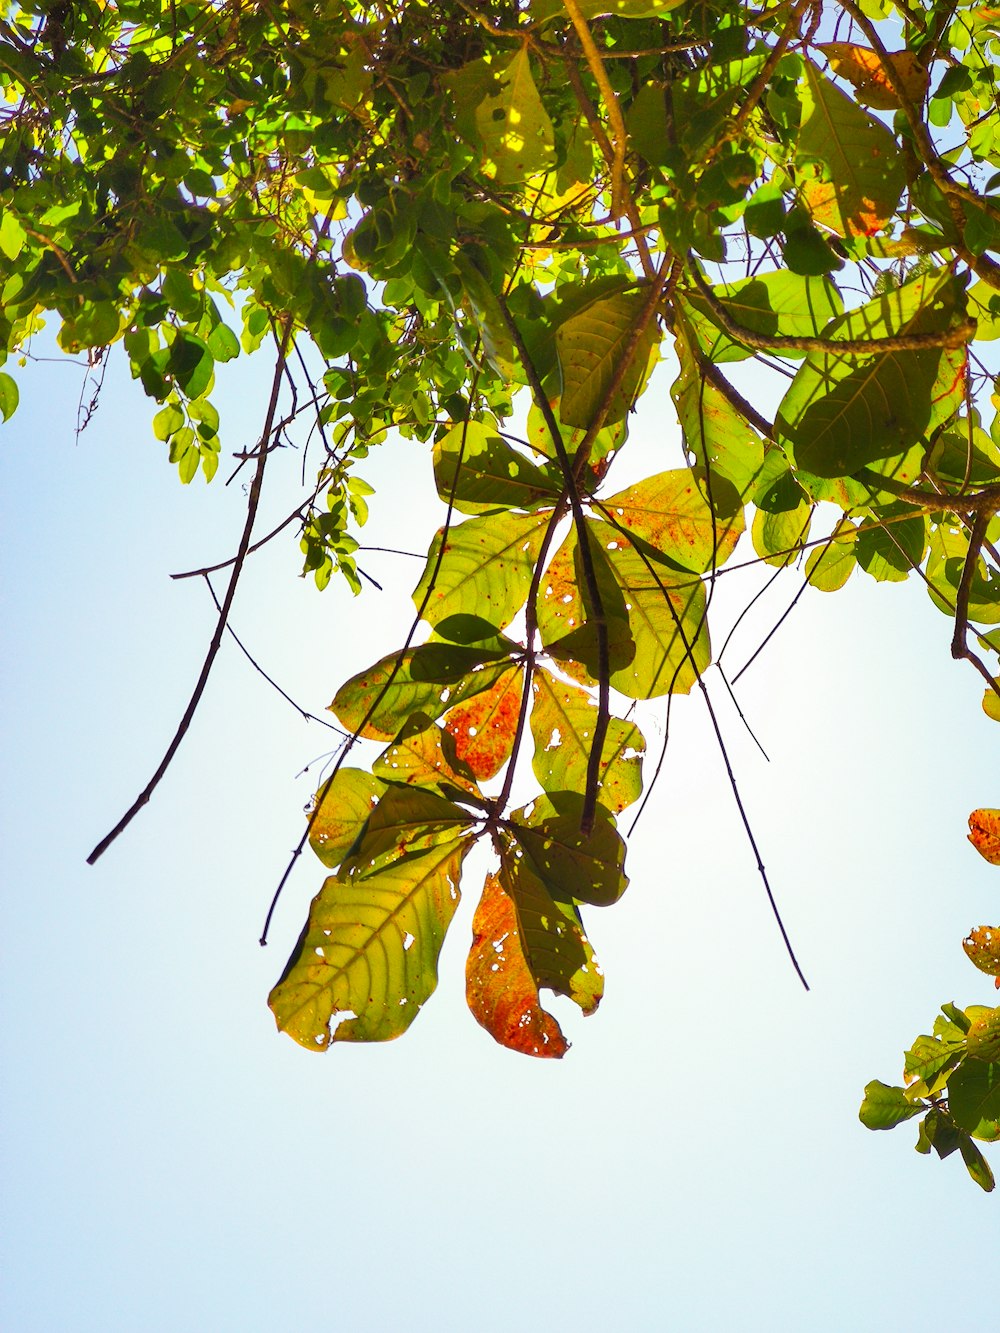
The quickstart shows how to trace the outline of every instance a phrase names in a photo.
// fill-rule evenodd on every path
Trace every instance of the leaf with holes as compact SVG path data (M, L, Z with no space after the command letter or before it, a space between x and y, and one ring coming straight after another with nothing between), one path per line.
M466 995L469 1008L476 1020L500 1044L514 1051L542 1058L561 1058L569 1047L557 1021L540 1005L538 985L530 970L522 944L514 901L505 891L498 876L489 873L473 922L473 941L466 965Z
M516 732L521 700L523 668L518 665L508 668L490 688L449 710L444 717L444 724L453 741L457 759L467 766L479 781L485 781L496 775L510 757Z
M594 617L587 605L587 584L575 525L570 531L546 570L542 582L537 611L538 626L545 648L566 665L568 673L582 678L587 672L596 679L599 671L599 647ZM624 596L600 543L599 536L605 526L587 518L584 525L590 541L592 562L606 628L610 667L614 671L627 667L636 654ZM579 671L574 664L580 664L586 671Z
M578 909L571 903L554 897L532 863L514 842L505 837L500 844L501 862L499 876L503 888L514 901L522 949L531 974L537 985L570 998L586 1016L594 1012L602 999L604 987L603 975L584 932Z
M609 426L624 419L644 386L650 369L651 357L660 337L655 320L651 320L632 348L633 331L648 300L647 295L641 291L621 293L593 303L580 313L562 323L555 334L562 386L558 409L560 422L568 426L589 429L608 396L613 381L624 358L628 356L628 365L623 378L612 395L602 425Z
M600 508L617 524L627 529L629 536L641 540L680 569L698 572L722 566L732 553L744 528L743 508L735 488L722 477L709 477L701 469L681 468L656 474L604 500Z
M448 927L458 903L461 863L473 840L464 837L399 860L372 875L344 874L328 878L311 906L307 923L269 1002L279 1028L309 1050L322 1051L335 1041L381 1041L395 1038L407 1029L437 985L437 960Z
M495 179L502 184L521 184L527 176L549 169L554 163L554 135L552 123L540 97L532 75L526 44L499 73L499 87L484 99L475 111L475 121L482 146L495 171Z
M844 237L871 236L881 230L894 212L906 181L902 156L892 133L879 121L862 110L807 60L801 89L802 117L796 152L796 162L804 197L814 220Z
M422 615L432 625L456 615L477 615L502 629L510 622L525 602L541 545L550 517L547 513L524 515L510 512L477 517L437 533L432 543L424 573L412 597L419 610L429 593Z
M373 764L372 773L383 782L389 782L430 789L449 799L469 800L482 805L484 799L472 772L457 756L452 736L442 727L433 722L425 714L413 713L393 742Z
M561 902L581 901L604 907L618 900L628 886L628 878L624 873L625 844L617 830L613 816L602 804L597 804L594 828L590 835L584 835L580 828L584 797L576 792L564 791L541 795L527 806L514 812L506 827L511 835L520 845L550 894Z
M963 947L967 955L976 967L997 979L997 988L1000 989L1000 927L992 927L984 925L973 929L963 941Z
M309 841L314 852L329 869L337 869L356 843L368 819L385 790L385 784L365 771L344 766L335 775L331 783L320 788L314 798L311 810L319 809L311 818Z
M446 503L450 501L463 513L475 515L498 509L531 510L544 503L552 506L562 490L561 476L556 469L537 467L497 434L495 427L479 422L455 425L434 447L434 472L439 496Z
M849 476L867 464L905 452L959 407L964 390L965 350L929 350L875 351L869 356L811 353L799 370L782 401L774 423L780 439L797 466L819 477ZM832 321L824 331L824 338L877 339L901 334L944 333L965 310L961 286L946 268L919 277Z
M598 711L590 694L576 686L559 681L546 671L537 669L532 681L533 699L530 724L534 740L533 771L545 792L573 791L581 794L585 792L590 752ZM598 790L600 803L616 814L637 799L642 789L642 758L645 751L645 740L636 724L611 716L603 748Z
M441 644L429 644L421 647L391 654L350 679L339 689L330 707L345 728L370 739L393 740L412 713L421 712L434 720L456 704L492 687L509 666L507 657L500 658L492 648Z

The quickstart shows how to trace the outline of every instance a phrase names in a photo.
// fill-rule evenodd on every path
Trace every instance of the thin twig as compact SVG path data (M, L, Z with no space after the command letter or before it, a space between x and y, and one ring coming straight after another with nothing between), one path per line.
M257 463L248 498L247 515L240 543L214 633L193 692L172 739L158 767L145 787L116 825L95 847L87 858L87 863L93 865L128 826L148 801L167 770L190 726L205 689L218 652L247 554L259 503L264 471L268 453L268 441L272 431L294 318L290 313L284 316L280 336L275 334L278 352L268 408L258 448Z

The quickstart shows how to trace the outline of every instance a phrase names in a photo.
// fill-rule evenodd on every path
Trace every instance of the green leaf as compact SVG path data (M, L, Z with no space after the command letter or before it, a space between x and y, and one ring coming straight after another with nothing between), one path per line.
M995 1181L991 1168L974 1142L967 1136L963 1136L959 1145L962 1157L971 1178L986 1192L992 1192L995 1186Z
M649 298L640 291L621 293L595 302L561 324L555 334L562 386L559 408L560 421L565 425L589 429L606 397L631 340L634 328ZM654 320L647 325L629 356L628 370L611 398L604 424L610 425L625 418L644 385L649 372L651 355L660 337Z
M858 529L848 519L842 519L826 543L813 549L806 563L806 579L814 587L827 592L837 591L845 585L857 564L855 549Z
M872 1130L886 1130L923 1113L925 1108L908 1100L904 1089L886 1085L875 1079L867 1085L859 1114L862 1124Z
M905 1054L904 1080L907 1085L907 1094L910 1098L935 1096L942 1091L947 1084L950 1073L965 1056L965 1040L964 1035L955 1040L945 1041L922 1034Z
M589 601L577 530L574 525L546 569L537 610L537 622L544 646L560 660L579 662L594 677L599 672L599 650L594 613ZM613 672L626 666L634 659L635 647L624 595L602 547L601 534L606 526L588 518L585 522L606 631L610 667Z
M672 386L671 393L683 433L685 447L700 467L710 466L713 475L720 475L733 484L740 495L744 496L764 463L763 441L713 383L702 375L692 348L692 335L686 332L684 322L678 321L675 349L682 371Z
M801 89L802 117L796 152L796 163L805 199L814 220L844 237L871 236L881 230L893 214L905 184L904 162L893 136L880 121L865 112L820 72L812 62L807 60Z
M237 357L240 352L240 343L234 331L225 324L220 322L212 330L208 335L206 341L207 348L216 362L227 362Z
M18 218L9 209L5 209L0 219L0 252L9 260L16 260L27 239L27 233Z
M490 689L509 667L509 662L481 649L456 646L444 658L441 652L447 645L430 644L423 647L390 654L340 687L329 709L351 733L361 728L359 735L386 741L394 739L409 717L417 711L433 720L442 716L448 709L482 691ZM365 716L373 709L372 716L364 723Z
M948 1083L948 1101L950 1113L957 1124L978 1139L985 1141L997 1141L1000 1137L1000 1062L990 1062L978 1059L968 1059L952 1075Z
M964 351L933 350L875 352L870 356L811 353L796 375L781 404L774 423L781 439L791 451L795 465L820 477L850 476L868 463L902 453L958 406L953 393L939 391L939 380L957 383L960 399ZM917 278L832 321L824 331L824 338L877 338L906 333L942 332L952 325L954 315L962 309L960 288L946 268Z
M437 985L437 961L446 932L458 903L461 863L472 842L465 837L394 862L376 874L331 876L313 901L303 933L268 1001L279 1028L309 1050L323 1050L336 1041L381 1041L395 1038L407 1029Z
M682 468L656 474L606 499L600 507L633 537L638 538L681 569L698 572L721 567L731 555L744 528L743 508L733 486L720 476L709 477L700 469Z
M514 902L523 956L537 985L568 997L586 1014L594 1013L603 995L603 976L583 929L579 914L573 904L555 899L527 856L506 838L501 845L500 883Z
M581 794L585 793L589 759L598 711L590 695L584 690L557 680L544 670L536 670L532 680L533 700L530 723L534 743L533 770L545 792L571 791ZM642 789L641 770L645 741L638 727L633 723L611 716L602 752L598 791L601 804L616 813L637 799Z
M755 552L768 564L777 567L789 565L796 559L808 538L813 507L803 498L791 509L783 509L773 512L759 508L752 519L751 538Z
M973 1019L966 1038L968 1054L971 1059L989 1062L1000 1063L1000 1007L991 1009L987 1008Z
M587 837L580 832L584 797L575 791L542 794L527 806L514 812L505 826L529 859L533 870L554 898L567 903L579 901L605 906L617 901L625 891L629 880L624 873L625 844L616 828L614 818L603 805L598 804L593 832Z
M498 74L499 88L484 99L475 111L475 124L487 157L494 167L496 181L501 184L522 184L527 176L549 169L554 163L554 136L552 123L538 93L531 71L528 49L525 44Z
M316 855L330 870L339 867L354 846L385 788L385 784L363 770L343 766L335 775L331 783L320 788L313 798L310 817L309 842Z
M903 581L921 564L926 546L926 520L924 515L900 503L880 507L872 512L873 522L866 520L859 529L855 549L858 563L877 581Z
M464 513L475 515L499 509L533 510L542 504L552 505L564 489L560 473L554 468L541 468L528 460L497 434L496 428L486 423L471 421L457 424L434 445L434 472L439 496L446 503L451 499L455 508Z
M504 513L475 518L437 533L430 549L427 564L412 598L419 609L429 589L430 595L422 615L432 626L454 615L479 615L503 629L524 605L546 528L550 520L549 515ZM443 554L437 563L444 541Z
M969 553L969 534L967 528L950 515L943 515L941 521L931 527L927 562L925 571L931 600L948 615L954 615L959 588ZM976 562L969 588L968 617L972 622L983 624L1000 624L1000 576L980 557Z
M361 839L344 871L369 877L395 862L461 836L472 822L473 816L468 810L433 792L416 786L410 787L400 786L389 783L369 818ZM388 770L382 765L378 778Z
M734 321L761 336L819 336L829 321L843 314L843 301L834 283L828 277L808 277L784 269L712 288L713 293ZM711 308L698 290L694 289L685 293L683 301L686 313L703 349L715 364L743 359L754 354L753 349L735 341L716 324ZM805 353L781 348L781 355L788 357L802 357Z
M19 402L19 393L16 381L7 373L0 370L0 414L4 421L8 420L16 410Z

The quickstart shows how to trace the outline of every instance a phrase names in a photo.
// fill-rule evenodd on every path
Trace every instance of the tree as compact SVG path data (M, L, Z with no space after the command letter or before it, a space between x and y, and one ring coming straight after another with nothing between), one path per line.
M392 430L430 444L447 521L432 543L399 650L341 686L332 704L346 741L315 798L302 840L330 870L270 1002L279 1026L307 1048L400 1035L436 986L437 954L457 903L463 858L480 839L497 854L476 912L466 986L471 1011L498 1042L536 1056L561 1056L566 1041L538 994L548 988L593 1011L603 980L583 927L581 904L615 902L627 885L617 814L640 798L645 747L634 705L698 689L711 713L709 603L746 529L758 560L779 570L801 561L804 588L838 591L857 568L884 582L917 575L953 624L952 653L984 677L984 711L1000 719L993 625L1000 621L1000 430L986 343L1000 335L1000 217L995 11L897 0L784 1L752 10L728 0L553 0L484 4L87 3L8 6L0 27L6 93L0 234L4 348L26 357L47 313L58 316L58 345L98 366L117 343L156 409L152 425L184 483L217 472L223 429L212 400L216 365L274 344L271 387L257 445L237 456L252 471L247 519L204 666L179 730L148 786L90 857L94 862L152 795L199 704L246 558L255 549L254 520L270 459L292 420L309 418L320 459L315 479L288 520L320 589L337 573L361 591L355 552L370 490L354 469ZM905 1089L869 1084L861 1118L874 1129L922 1115L918 1150L956 1151L984 1189L993 1179L974 1141L1000 1138L1000 1008L951 1006L907 1056ZM655 363L670 356L687 465L616 490L611 470ZM983 972L1000 975L996 929L979 926L965 946ZM517 761L533 771L535 797L511 810ZM385 745L368 770L345 763L359 737ZM19 400L15 378L0 371L0 410L7 419Z

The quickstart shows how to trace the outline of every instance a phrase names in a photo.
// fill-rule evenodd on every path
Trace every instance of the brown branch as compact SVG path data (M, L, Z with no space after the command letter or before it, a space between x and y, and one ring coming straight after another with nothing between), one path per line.
M562 0L565 9L570 18L605 106L612 132L613 149L611 163L612 197L612 213L619 218L624 212L624 185L625 155L628 135L620 105L603 64L601 54L594 40L587 22L576 0Z
M116 825L95 847L87 858L87 863L93 865L128 826L148 801L169 767L190 726L205 689L221 643L248 550L259 503L264 471L268 453L267 445L273 426L294 318L290 313L285 315L280 337L275 332L278 352L266 417L258 449L257 465L250 489L244 529L214 633L193 692L172 739L160 763L148 783Z
M761 351L786 349L835 355L873 355L903 351L916 351L932 349L954 349L965 345L976 334L976 321L968 318L948 329L937 332L890 335L883 337L838 339L818 336L763 335L735 321L716 296L700 271L693 255L689 254L687 272L723 330L736 341Z

